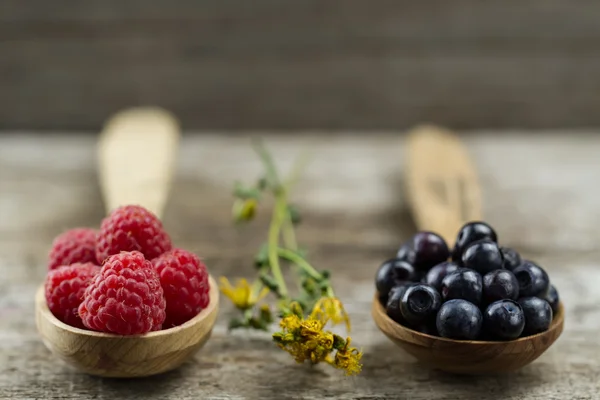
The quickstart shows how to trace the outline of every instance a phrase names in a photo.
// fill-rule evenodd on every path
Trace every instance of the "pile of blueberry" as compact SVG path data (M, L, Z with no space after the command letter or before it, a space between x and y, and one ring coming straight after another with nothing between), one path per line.
M477 221L465 224L458 233L454 248L450 250L443 238L432 232L419 232L401 246L395 258L386 261L379 268L376 275L376 286L381 303L385 306L388 316L398 323L423 333L459 340L510 340L539 333L548 329L558 309L559 297L556 288L550 284L548 274L538 265L531 261L523 259L514 249L499 246L496 233L491 226L483 222Z

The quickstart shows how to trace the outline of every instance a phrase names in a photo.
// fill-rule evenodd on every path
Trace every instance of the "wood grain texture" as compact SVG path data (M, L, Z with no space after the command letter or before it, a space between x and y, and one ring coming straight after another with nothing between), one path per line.
M391 341L421 362L431 368L451 373L471 375L510 373L514 372L536 360L558 339L564 329L564 307L561 305L548 330L539 334L506 342L498 341L458 341L424 334L405 327L392 320L387 314L379 299L378 292L374 298L372 305L372 315L376 325Z
M460 137L451 131L435 126L425 125L412 129L408 137L405 150L407 162L405 173L406 195L418 230L428 230L438 233L445 239L449 246L453 246L459 230L466 222L482 220L481 188L476 170L471 157Z
M342 399L481 400L594 400L600 391L600 345L597 332L600 328L600 253L596 247L600 236L600 214L597 208L597 172L600 168L600 132L549 132L543 137L522 132L479 132L468 137L466 143L479 172L483 197L483 215L496 227L501 241L547 268L565 303L566 325L560 339L534 363L509 376L464 378L426 369L388 340L379 330L370 316L375 270L414 230L403 191L404 139L396 134L324 137L315 133L290 137L265 135L279 165L286 170L292 165L294 156L308 146L315 146L311 161L292 198L304 212L304 223L298 229L299 240L307 247L313 265L332 270L334 287L348 308L353 324L353 343L364 349L364 372L356 378L345 378L331 368L300 366L273 345L267 333L227 333L226 326L233 309L223 300L212 337L199 354L180 369L153 378L123 381L88 377L62 364L45 348L35 329L34 294L44 277L46 257L52 238L64 229L80 225L95 226L104 214L95 168L95 136L12 134L0 135L0 399L96 398L101 400L294 399ZM214 276L252 276L251 258L265 237L269 214L260 210L254 227L236 230L230 223L233 180L253 181L261 170L247 137L212 133L183 136L171 195L163 217L176 245L198 252Z
M167 372L177 368L194 357L210 338L218 314L219 304L219 291L216 281L211 277L209 282L210 286L210 304L194 318L177 327L143 335L131 336L123 336L96 332L75 328L61 322L50 312L46 303L43 284L38 290L35 299L37 329L46 347L59 359L71 365L77 371L97 376L115 378L133 378L146 377Z
M135 108L121 111L108 120L98 139L98 177L107 213L120 206L132 204L142 205L158 216L162 216L170 188L179 146L179 127L176 118L167 111L153 108Z
M95 0L77 3L57 0L50 6L42 1L3 0L0 7L0 128L43 129L83 128L98 131L106 117L124 107L154 104L173 110L187 128L306 129L397 129L428 121L457 128L591 126L600 124L597 111L600 82L600 6L594 0L549 0L482 2L472 0L423 2L379 0L290 1L254 0L251 5L239 0L224 0L207 2L154 0Z

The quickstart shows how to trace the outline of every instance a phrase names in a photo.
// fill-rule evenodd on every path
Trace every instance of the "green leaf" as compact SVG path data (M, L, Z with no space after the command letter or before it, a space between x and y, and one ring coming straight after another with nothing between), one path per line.
M283 339L284 333L280 332L276 332L274 333L273 333L272 337L275 342L279 343L283 342Z
M266 189L268 186L268 182L267 178L263 176L258 180L257 185L258 189L262 191Z
M239 319L235 318L234 318L230 320L228 328L230 329L228 330L233 330L235 329L247 327L247 323Z
M254 199L259 200L261 195L261 191L257 188L244 186L241 182L236 182L234 185L234 189L233 193L235 197L243 200L250 199Z
M248 321L251 328L262 330L267 330L267 324L263 321L259 319L253 317Z
M261 247L255 256L254 259L255 266L258 268L269 266L269 258L268 249L269 247L267 243L266 243L261 246Z
M271 291L277 294L279 286L275 279L269 275L265 273L262 273L259 278L262 283Z
M334 333L333 348L337 350L341 350L346 344L346 341L340 336Z
M300 247L293 252L302 258L306 260L308 254L308 250L306 248Z
M312 296L313 295L317 292L318 287L315 282L312 278L308 277L308 278L302 280L302 287L306 293Z
M265 322L265 324L269 324L273 322L273 317L272 313L270 309L267 305L261 307L259 313L259 317L261 321Z
M287 211L289 214L292 224L297 225L301 222L302 218L301 219L301 214L297 206L290 204L287 207Z

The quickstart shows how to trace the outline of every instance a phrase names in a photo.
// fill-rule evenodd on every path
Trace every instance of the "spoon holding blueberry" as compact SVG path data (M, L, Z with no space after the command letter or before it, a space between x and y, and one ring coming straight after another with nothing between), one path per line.
M542 266L521 256L515 249L504 246L493 226L483 220L480 189L474 166L460 140L449 131L431 126L416 128L410 135L407 142L408 162L406 173L409 203L419 232L400 245L395 255L381 264L375 275L376 293L371 313L379 329L395 343L423 363L433 368L458 373L473 374L507 372L516 370L534 361L552 345L563 331L564 309L560 301L559 292Z

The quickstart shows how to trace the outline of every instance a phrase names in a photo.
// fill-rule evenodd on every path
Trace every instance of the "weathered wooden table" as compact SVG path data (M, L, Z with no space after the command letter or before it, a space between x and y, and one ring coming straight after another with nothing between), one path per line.
M284 169L305 144L317 143L312 161L292 198L304 209L306 221L299 229L300 239L310 250L314 264L334 271L334 285L350 311L354 326L354 342L364 349L364 372L356 378L346 378L333 368L300 366L272 344L268 334L227 333L226 324L232 309L225 300L213 338L193 362L176 371L161 376L138 380L109 380L82 375L57 361L38 339L34 323L33 296L45 273L45 258L52 238L64 229L80 225L96 225L104 213L95 176L94 136L26 134L0 135L0 398L174 399L459 399L600 399L600 248L600 216L598 182L600 167L600 135L559 133L546 135L516 133L492 134L480 133L464 137L479 168L484 191L486 218L496 226L501 240L546 267L562 295L567 310L566 329L557 343L535 363L510 376L474 377L453 376L423 368L387 340L373 324L370 314L374 270L414 231L402 191L402 139L397 135L334 136L316 139L307 135L267 136L268 142ZM175 183L164 220L176 243L202 254L214 275L247 276L253 272L249 260L262 239L268 216L262 214L254 226L237 231L230 222L231 188L234 179L254 179L261 169L245 136L210 135L185 135Z

